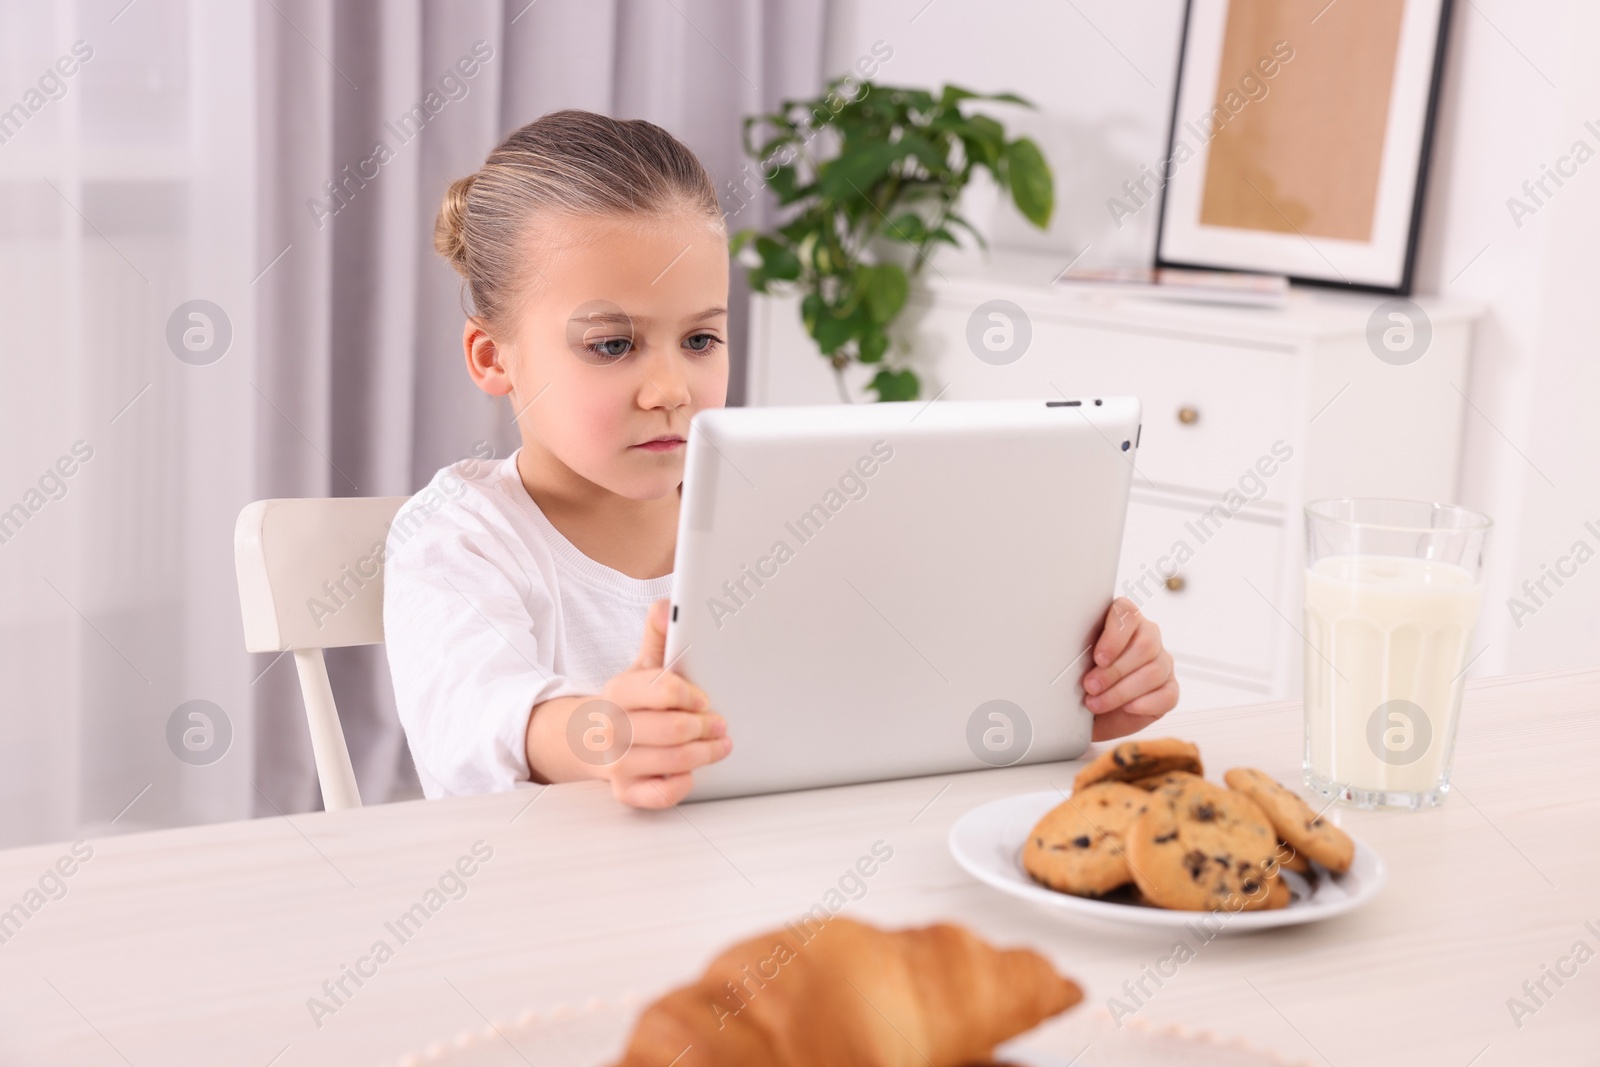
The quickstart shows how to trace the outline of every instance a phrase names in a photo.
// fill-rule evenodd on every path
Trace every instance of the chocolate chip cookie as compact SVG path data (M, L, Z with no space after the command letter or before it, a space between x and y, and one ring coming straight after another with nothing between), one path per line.
M1104 782L1079 790L1044 816L1034 827L1025 845L1022 859L1024 868L1033 879L1050 888L1080 896L1100 896L1129 882L1131 873L1124 854L1125 832L1151 802L1150 794L1121 782Z
M1198 775L1185 771L1170 771L1163 774L1153 775L1130 780L1128 784L1147 791L1163 793L1169 795L1188 781L1196 779Z
M1233 768L1225 774L1224 779L1229 788L1250 798L1264 811L1279 836L1301 854L1335 873L1347 872L1354 855L1354 844L1351 838L1330 821L1314 812L1299 795L1287 789L1264 772L1250 768Z
M1175 738L1154 739L1123 742L1102 753L1082 769L1075 778L1074 789L1080 790L1093 783L1104 781L1129 781L1157 776L1173 771L1185 771L1199 776L1204 774L1197 746Z
M1145 896L1162 907L1183 910L1257 910L1267 906L1277 869L1275 854L1278 838L1265 814L1250 798L1196 777L1167 793L1150 794L1150 804L1127 831L1125 854L1133 879Z
M1288 843L1280 840L1277 852L1278 861L1281 869L1295 872L1302 875L1308 875L1312 872L1309 862L1305 856Z

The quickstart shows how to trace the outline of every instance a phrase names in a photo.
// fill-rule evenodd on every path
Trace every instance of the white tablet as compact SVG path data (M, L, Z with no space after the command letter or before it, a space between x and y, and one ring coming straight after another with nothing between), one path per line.
M714 709L726 717L735 748L725 760L697 771L690 799L698 800L1073 758L1088 746L1092 725L1079 682L1111 599L1140 429L1140 404L1132 396L1076 399L890 403L702 410L692 421L677 539L666 663L705 690Z

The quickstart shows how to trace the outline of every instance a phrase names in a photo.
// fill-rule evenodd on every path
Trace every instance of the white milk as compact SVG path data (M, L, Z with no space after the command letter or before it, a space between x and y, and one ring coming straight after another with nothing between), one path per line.
M1311 771L1320 780L1361 790L1421 794L1437 789L1453 745L1465 663L1481 599L1481 587L1467 570L1453 564L1416 558L1348 555L1321 558L1307 571L1305 596L1307 757Z

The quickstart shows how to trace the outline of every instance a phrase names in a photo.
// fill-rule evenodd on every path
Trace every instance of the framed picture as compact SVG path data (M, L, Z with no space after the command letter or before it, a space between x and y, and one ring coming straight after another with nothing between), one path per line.
M1168 151L1155 178L1163 191L1157 242L1157 266L1215 268L1287 275L1296 281L1408 296L1451 0L1188 0Z

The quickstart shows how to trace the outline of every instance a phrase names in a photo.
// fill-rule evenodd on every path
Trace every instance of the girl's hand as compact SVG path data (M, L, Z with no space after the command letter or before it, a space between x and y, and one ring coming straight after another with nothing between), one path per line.
M625 711L632 736L624 756L597 771L610 781L615 798L637 808L665 808L680 802L693 786L692 769L721 760L732 750L725 719L711 710L705 692L676 673L663 668L669 600L664 599L650 605L640 649L632 666L605 683L600 696Z
M1120 596L1112 602L1093 652L1094 666L1086 672L1081 681L1086 694L1085 705L1095 716L1092 740L1101 741L1120 737L1144 728L1175 707L1179 693L1171 655L1163 648L1158 627L1140 613L1131 600Z

